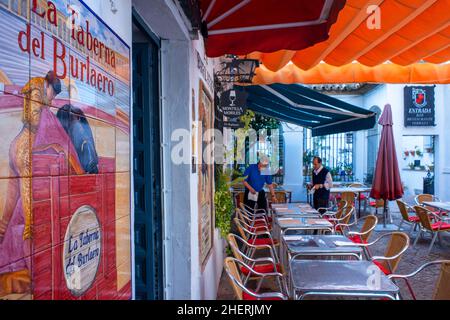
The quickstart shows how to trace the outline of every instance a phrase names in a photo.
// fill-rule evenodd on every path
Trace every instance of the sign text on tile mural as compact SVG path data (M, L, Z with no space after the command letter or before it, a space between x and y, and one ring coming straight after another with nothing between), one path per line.
M64 244L64 254L63 258L64 268L64 273L68 289L76 296L80 296L86 292L91 286L95 279L100 261L101 243L101 235L100 226L95 209L89 206L83 206L77 210L72 217L66 232Z
M113 80L106 74L96 68L91 64L90 53L105 64L112 68L116 68L116 58L114 50L111 49L90 32L90 24L87 19L84 23L84 27L77 24L77 19L78 13L73 7L69 11L70 16L67 21L70 25L71 33L70 38L88 51L84 62L76 56L69 53L62 41L59 40L55 37L52 38L52 44L46 43L43 30L39 37L32 37L31 29L31 25L27 24L26 30L19 32L18 39L18 44L21 50L43 60L49 59L53 59L53 68L58 78L65 79L68 75L69 69L71 78L77 79L95 88L99 91L114 96L115 89ZM48 1L48 8L39 7L37 0L33 0L31 9L33 13L46 20L57 28L58 23L56 6L50 1ZM52 45L53 57L46 57L44 48L48 45Z

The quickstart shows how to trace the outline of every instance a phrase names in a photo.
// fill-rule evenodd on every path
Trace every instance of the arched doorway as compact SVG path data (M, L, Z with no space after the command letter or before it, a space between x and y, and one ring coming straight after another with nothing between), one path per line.
M373 106L369 110L377 114L376 119L376 124L373 129L368 130L367 139L367 160L366 183L372 183L375 169L378 152L380 135L380 126L378 126L378 120L381 114L381 109L377 106Z

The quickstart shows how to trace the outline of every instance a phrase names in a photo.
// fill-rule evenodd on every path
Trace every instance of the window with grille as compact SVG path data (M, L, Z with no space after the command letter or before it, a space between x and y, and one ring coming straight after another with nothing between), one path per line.
M313 159L316 155L322 159L324 167L328 168L333 178L333 181L354 181L354 133L350 132L316 137L312 137L312 131L309 129L305 129L304 134L303 174L304 176L305 182L310 182L313 168Z

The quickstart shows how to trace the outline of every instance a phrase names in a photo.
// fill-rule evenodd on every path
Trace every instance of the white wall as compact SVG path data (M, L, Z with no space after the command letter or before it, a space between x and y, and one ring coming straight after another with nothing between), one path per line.
M448 187L450 180L450 126L448 126L450 119L450 113L445 111L450 107L450 85L437 85L435 91L436 123L436 127L426 127L422 128L418 127L404 127L404 89L405 85L401 84L393 85L389 84L379 86L362 96L357 97L353 96L337 95L334 97L361 107L367 109L377 105L383 111L385 104L391 104L394 124L393 128L400 171L402 180L408 187L407 193L413 193L415 188L422 187L423 181L422 179L427 173L407 170L401 170L404 168L403 153L405 147L403 137L405 135L415 135L419 136L428 135L436 135L435 166L435 191L436 195L445 200L450 201L450 191ZM356 179L363 181L364 175L367 171L367 131L361 131L356 134L356 153L355 165Z
M199 219L198 194L199 173L191 174L191 180L190 184L191 192L191 249L191 276L192 280L191 287L191 299L212 300L216 299L218 287L223 268L224 252L225 246L218 230L215 230L213 238L213 247L209 257L202 271L199 259L199 227L198 223ZM208 87L211 97L214 98L214 88L210 88L198 68L197 61L197 52L199 53L206 67L208 74L213 78L214 67L217 61L205 58L204 45L202 38L193 42L190 51L190 69L191 97L189 101L192 101L192 90L194 94L196 120L198 120L199 113L200 79ZM197 143L197 148L201 147Z
M442 106L444 110L443 122L442 135L439 139L440 146L439 149L440 161L439 184L439 196L447 201L450 201L450 137L450 111L449 113L450 105L450 85L448 85L443 87L442 92L443 90Z
M132 17L131 12L131 0L114 0L115 6L118 12L114 13L111 10L111 6L110 1L88 0L83 0L101 19L105 21L107 25L111 27L127 44L131 46L132 38L132 34L131 21ZM116 22L120 21L120 23Z

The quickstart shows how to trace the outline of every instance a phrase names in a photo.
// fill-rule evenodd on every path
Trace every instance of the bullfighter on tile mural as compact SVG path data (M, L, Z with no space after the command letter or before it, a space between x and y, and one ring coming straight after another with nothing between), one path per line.
M131 298L130 209L129 123L130 95L129 48L80 0L56 0L0 1L0 25L5 32L0 41L0 135L3 139L0 148L0 299L127 299Z

